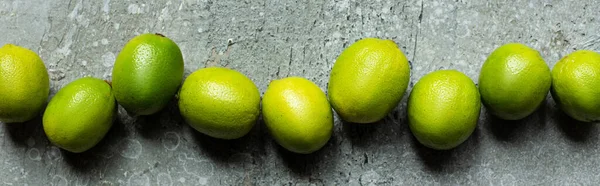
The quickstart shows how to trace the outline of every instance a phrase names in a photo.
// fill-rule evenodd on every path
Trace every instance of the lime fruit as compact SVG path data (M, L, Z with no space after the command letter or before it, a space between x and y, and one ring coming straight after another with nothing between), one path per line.
M212 137L224 139L234 139L239 138L247 134L255 124L260 112L260 94L258 89L252 81L244 75L234 70L218 67L211 67L198 70L190 75L185 81L179 93L179 108L182 115L189 125L198 131Z
M593 51L585 50L578 50L564 57L556 63L552 70L552 84L551 93L558 106L569 116L577 120L585 122L591 122L600 120L600 54Z
M343 51L336 61L331 71L328 89L329 99L333 107L343 120L356 123L372 123L382 119L397 106L407 88L409 82L410 72L408 61L402 52L393 41L373 38L366 38L356 42Z
M479 82L479 89L481 96L482 102L490 113L502 119L509 120L519 120L533 113L541 104L545 99L552 83L550 69L541 56L539 52L522 44L516 43L508 43L493 51L483 65L480 73Z
M45 111L43 118L43 128L48 138L51 142L59 147L68 151L78 153L86 151L96 145L106 134L109 130L116 116L117 112L116 102L109 84L102 80L90 77L85 77L72 82L59 90L49 103Z
M133 115L151 115L163 109L175 94L183 78L184 64L182 54L177 44L168 38L160 34L143 34L133 38L126 44L117 57L115 63L112 74L112 84L116 100L129 113Z
M299 77L289 77L282 79L272 81L268 87L263 97L262 104L263 118L267 127L274 138L279 144L288 150L296 153L307 154L314 152L322 148L331 137L333 130L333 113L326 96L318 86L309 80Z
M413 88L408 99L408 116L409 126L413 134L420 143L428 147L439 150L445 150L454 148L464 142L472 133L476 127L478 120L481 106L479 93L476 86L471 79L462 73L454 70L438 70L427 75L421 78Z
M44 64L40 57L34 52L25 48L11 44L5 44L0 50L0 121L7 123L24 122L32 119L39 114L42 110L47 100L50 87L48 73Z

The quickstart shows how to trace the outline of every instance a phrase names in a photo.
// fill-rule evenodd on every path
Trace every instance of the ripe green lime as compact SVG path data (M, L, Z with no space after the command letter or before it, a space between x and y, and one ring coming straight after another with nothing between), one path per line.
M431 73L421 78L413 88L408 99L408 114L409 126L413 134L420 143L426 146L434 149L443 150L451 149L463 143L472 133L476 127L478 120L481 106L479 93L476 86L471 79L462 73L454 70L440 70Z
M312 82L300 77L290 77L272 81L268 87L263 97L262 104L263 118L267 127L274 138L279 144L288 150L296 153L307 154L314 152L322 148L331 137L333 130L333 112L327 100L326 96L320 88Z
M244 75L234 70L217 67L211 67L198 70L190 75L184 82L179 94L179 108L182 115L188 124L200 132L212 137L224 139L234 139L239 138L247 134L252 128L256 122L260 111L260 94L258 89L252 81Z
M573 118L580 121L589 122L600 120L600 54L593 51L585 50L578 50L564 57L556 63L552 70L552 84L551 93L558 106L568 115Z
M545 99L552 83L550 69L541 56L539 52L522 44L516 43L508 43L493 51L483 65L480 73L479 82L479 89L483 103L492 114L502 119L509 120L519 120L531 114L538 108Z
M34 52L28 49L11 44L6 44L0 50L0 121L7 123L24 122L32 119L40 113L47 100L49 92L49 77L45 65L39 56Z
M43 117L43 128L48 138L51 142L59 147L68 151L78 153L86 151L96 145L106 134L109 130L116 116L117 112L116 102L109 84L102 80L90 77L79 79L68 84L57 92L48 104Z
M373 38L366 38L356 42L343 51L336 61L331 71L328 89L329 99L333 107L343 120L358 123L371 123L382 119L397 106L407 88L409 82L410 72L408 61L402 52L393 41Z
M163 109L175 94L183 78L184 64L182 54L177 44L165 36L158 34L143 34L133 38L126 44L117 57L115 63L112 74L112 84L116 99L131 115L151 115Z

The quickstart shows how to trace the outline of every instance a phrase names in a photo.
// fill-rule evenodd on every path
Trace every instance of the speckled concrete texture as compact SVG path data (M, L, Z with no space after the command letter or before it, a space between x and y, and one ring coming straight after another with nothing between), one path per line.
M184 55L186 76L195 70L207 66L225 66L239 71L250 77L263 93L270 80L290 76L301 76L311 80L325 90L331 68L338 54L351 43L363 37L380 37L394 40L409 58L412 67L410 88L421 76L438 69L457 69L465 73L476 82L481 65L492 50L506 42L521 42L539 50L549 66L553 66L559 58L577 49L600 50L600 3L592 0L573 1L543 0L526 1L426 0L393 1L389 0L364 1L346 0L315 1L301 0L239 0L186 0L132 1L102 0L92 1L0 0L0 44L12 43L27 47L39 53L45 62L51 77L51 96L65 84L81 77L90 76L109 79L115 57L126 42L136 35L148 32L160 32L178 43ZM280 148L269 135L261 120L245 138L230 141L216 140L196 132L183 122L175 104L154 116L131 118L120 109L120 117L107 136L98 146L83 154L67 153L50 144L44 135L40 117L23 124L3 124L0 128L0 185L423 185L554 185L575 184L594 185L600 182L599 129L597 125L577 123L558 110L550 95L540 110L524 120L515 122L502 121L489 116L483 108L478 128L467 142L452 151L432 151L418 144L406 126L406 95L400 105L382 121L369 125L348 124L335 118L335 132L329 143L321 150L311 155L295 155Z

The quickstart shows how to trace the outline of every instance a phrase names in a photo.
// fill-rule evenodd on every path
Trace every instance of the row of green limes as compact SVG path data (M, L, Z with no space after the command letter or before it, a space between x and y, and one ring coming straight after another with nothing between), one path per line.
M117 101L131 116L150 115L163 109L176 94L181 115L197 131L216 138L235 139L246 135L257 121L261 108L260 91L248 77L231 69L216 67L203 68L191 74L183 83L183 58L179 47L171 40L161 34L142 34L129 41L120 52L115 62L112 83L90 77L75 80L59 90L46 107L43 118L44 131L52 143L70 152L83 152L94 146L105 136L117 115ZM450 149L459 145L469 137L477 125L482 101L492 114L502 119L513 120L521 119L533 113L544 100L549 90L560 107L570 116L581 121L594 121L600 119L600 89L595 88L600 84L600 54L590 51L578 51L560 60L551 72L538 52L524 45L515 43L502 46L491 54L482 67L479 82L479 90L470 78L456 70L439 70L422 77L414 86L408 100L408 119L410 128L417 140L426 146L436 149ZM333 131L333 108L343 120L356 123L372 123L382 119L397 106L407 89L410 77L410 67L407 59L393 41L367 38L358 41L343 51L332 68L327 95L314 83L301 77L290 77L272 81L262 97L262 112L264 121L274 139L284 148L297 153L311 153L325 146ZM42 61L37 54L27 49L9 44L0 49L0 110L0 121L7 123L22 122L32 119L42 110L49 94L49 83L48 74Z

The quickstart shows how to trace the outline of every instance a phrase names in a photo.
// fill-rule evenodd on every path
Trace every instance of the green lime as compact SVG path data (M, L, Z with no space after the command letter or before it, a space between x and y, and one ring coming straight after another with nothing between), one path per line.
M115 96L119 104L123 106L127 112L133 115L150 115L162 110L173 97L181 84L183 78L184 64L182 54L177 44L165 36L158 34L143 34L133 38L126 44L117 57L115 63L112 74L112 84Z
M30 120L39 114L43 108L47 100L49 92L49 77L45 65L39 56L34 52L28 49L11 44L7 44L0 49L0 121L7 123L22 122Z
M413 134L420 143L431 148L441 150L451 149L463 143L472 133L476 127L478 120L481 106L479 93L476 86L471 79L462 73L454 70L438 70L427 75L421 78L413 88L408 99L408 116L409 126Z
M43 127L47 137L54 144L68 151L77 153L85 151L96 145L106 134L109 130L117 113L116 103L110 85L104 81L96 78L87 77L79 79L68 84L57 92L48 104L43 117Z
M480 73L479 82L479 89L483 103L492 114L500 118L507 120L519 120L533 113L541 104L545 99L552 83L550 69L541 56L539 52L522 44L516 43L508 43L493 51L483 65Z
M279 144L290 151L297 153L306 154L314 152L322 148L331 137L333 129L333 112L327 100L326 96L320 88L312 82L303 78L297 77L290 77L272 81L264 94L262 102L263 118L267 127L274 138Z
M343 120L358 123L371 123L382 119L397 106L407 88L409 82L410 72L408 61L402 52L393 41L373 38L366 38L356 42L343 51L336 61L331 71L328 89L329 99L333 107Z
M211 67L198 70L190 75L184 82L179 94L179 108L182 115L188 124L200 132L216 138L227 139L232 139L239 138L247 134L255 124L260 111L260 94L258 89L252 81L244 75L234 70L217 67Z
M600 54L593 51L585 50L578 50L564 57L556 63L552 70L552 84L551 93L558 106L568 115L573 118L580 121L589 122L600 120Z

